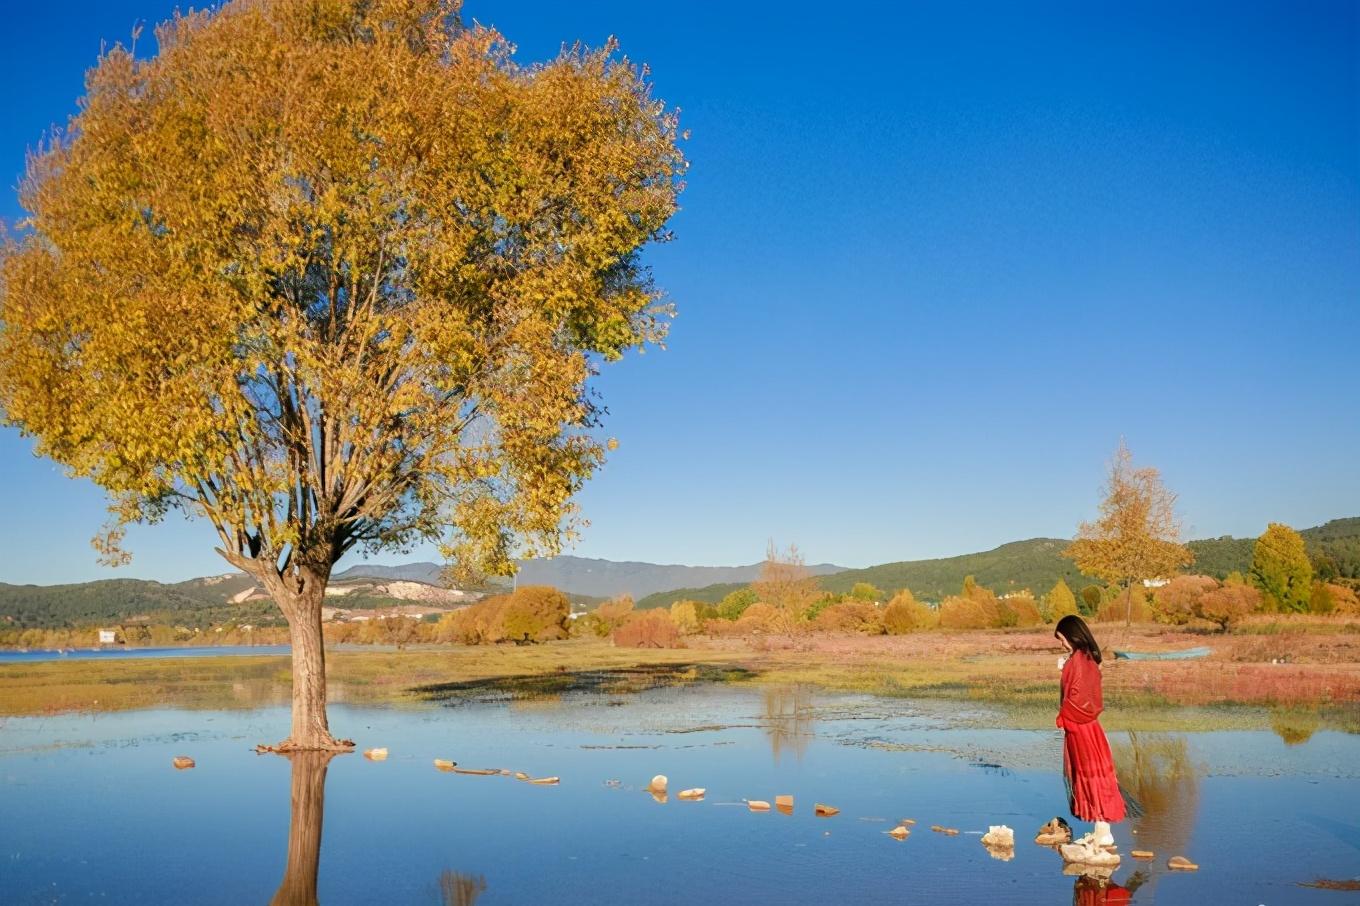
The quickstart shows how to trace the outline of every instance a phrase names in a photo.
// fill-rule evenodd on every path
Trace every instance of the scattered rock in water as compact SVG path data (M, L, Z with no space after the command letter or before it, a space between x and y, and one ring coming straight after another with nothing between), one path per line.
M899 840L903 840L907 838L911 832L909 828L903 825L899 825L888 831L888 834Z
M1108 883L1112 878L1115 868L1089 865L1078 863L1065 863L1062 874L1066 876L1075 876L1089 878L1102 883Z
M791 795L777 795L775 799L775 806L781 813L788 814L792 814L794 806L794 797Z
M174 768L181 770L194 768L196 763L193 758L186 756L175 756L172 761Z
M1054 846L1072 842L1072 834L1070 826L1062 817L1055 817L1039 829L1034 839L1035 844L1050 846Z
M1104 847L1097 846L1089 837L1076 842L1060 845L1059 851L1065 862L1098 867L1106 867L1113 868L1118 866L1120 862L1120 856L1116 853L1107 851Z
M1168 868L1175 870L1188 871L1193 871L1198 870L1199 866L1182 856L1174 856L1169 859L1167 864Z
M438 771L451 772L456 768L456 762L442 759L434 759L434 765Z
M913 826L917 823L915 819L908 818L904 818L900 820L899 824L905 826L909 827Z
M500 769L478 769L455 767L453 771L460 774L480 776L487 776L498 775L501 773Z
M682 800L700 800L704 798L706 792L706 788L690 788L682 791L678 793L678 798Z
M365 758L372 761L381 761L387 759L389 751L385 746L378 748L371 748L362 752Z
M935 832L950 836L955 836L959 834L958 829L945 827L940 825L932 825L930 829Z
M1131 851L1130 855L1135 859L1144 860L1144 861L1153 859L1155 855L1154 851L1140 850L1135 850L1137 849Z
M666 804L668 801L668 795L666 791L650 790L646 790L656 802L660 804Z
M609 779L604 782L607 787L616 788L621 786L621 781L617 779Z
M650 792L657 792L666 793L668 786L668 778L664 775L657 774L653 777L647 788Z
M747 800L749 810L754 811L767 811L772 807L768 801L758 800Z
M981 837L981 843L990 848L1014 848L1014 833L1012 829L1004 825L998 826L989 826L988 832Z
M522 771L518 771L513 774L514 778L518 780L525 781L531 780L528 774Z
M839 814L840 810L839 808L821 803L815 803L814 808L815 814L820 817L830 817Z
M550 777L536 778L529 778L527 782L537 785L556 785L560 783L560 778L557 776L548 776Z

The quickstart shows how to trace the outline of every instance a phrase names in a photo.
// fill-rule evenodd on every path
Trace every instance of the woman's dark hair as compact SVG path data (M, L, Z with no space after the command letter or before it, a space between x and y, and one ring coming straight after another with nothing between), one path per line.
M1078 615L1067 615L1060 619L1055 628L1055 636L1060 635L1067 639L1075 651L1083 651L1098 665L1102 659L1099 647L1086 623Z

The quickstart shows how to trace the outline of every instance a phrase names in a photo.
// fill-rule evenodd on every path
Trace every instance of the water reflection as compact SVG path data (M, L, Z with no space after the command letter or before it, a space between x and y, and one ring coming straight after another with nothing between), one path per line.
M1196 823L1200 802L1198 772L1190 757L1187 739L1183 736L1162 733L1142 734L1130 730L1127 744L1116 743L1113 747L1119 781L1141 803L1144 814L1132 821L1139 848L1171 852L1186 851Z
M1287 746L1296 746L1307 742L1320 727L1321 721L1319 714L1312 710L1293 708L1278 708L1272 711L1270 721L1272 729Z
M325 781L330 760L339 752L298 752L282 755L291 762L291 800L288 854L284 876L271 902L277 906L310 906L317 903L317 884L324 803Z
M813 735L812 689L803 685L767 687L763 691L764 718L763 725L769 741L776 764L786 752L791 754L800 762Z
M1079 874L1074 883L1072 903L1076 906L1122 906L1131 902L1134 893L1146 878L1142 873L1136 873L1123 885L1113 881L1109 873L1096 870L1089 870Z
M442 906L473 906L481 894L486 891L487 885L484 876L467 874L446 870L440 876L439 885Z

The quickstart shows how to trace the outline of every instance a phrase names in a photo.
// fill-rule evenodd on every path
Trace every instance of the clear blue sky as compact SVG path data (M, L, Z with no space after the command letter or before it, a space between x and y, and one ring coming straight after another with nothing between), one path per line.
M674 243L650 255L658 278L679 307L668 347L611 367L600 383L621 448L580 499L592 524L575 554L613 558L728 565L760 559L767 538L798 542L810 559L853 565L963 553L1034 535L1067 536L1095 510L1105 463L1123 434L1140 462L1160 466L1193 536L1258 534L1269 520L1304 526L1360 512L1360 367L1360 6L1354 3L980 4L796 3L655 4L631 2L468 2L467 13L504 31L526 61L552 55L562 41L619 38L626 53L652 65L659 96L682 108L693 166ZM31 457L27 441L0 430L0 581L50 583L117 574L170 580L224 571L207 528L178 520L130 534L135 563L116 573L96 567L87 540L103 519L100 492ZM125 38L136 21L157 22L174 7L163 0L14 4L0 42L0 217L18 216L14 191L26 148L71 111L102 41Z

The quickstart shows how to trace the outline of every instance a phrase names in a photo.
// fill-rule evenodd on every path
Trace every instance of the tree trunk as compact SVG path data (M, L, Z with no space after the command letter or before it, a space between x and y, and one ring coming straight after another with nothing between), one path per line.
M318 577L306 577L299 592L290 593L282 589L276 590L276 600L288 621L290 633L292 672L292 729L288 739L272 748L280 752L316 750L344 751L353 747L353 742L348 740L337 741L329 731L326 709L326 674L321 609L324 598L325 580Z
M325 781L329 761L335 752L307 751L287 755L291 763L291 802L288 852L285 872L280 885L271 901L271 906L312 906L317 903L317 883L322 832Z
M1130 579L1126 584L1126 628L1131 627L1132 586L1134 580Z

